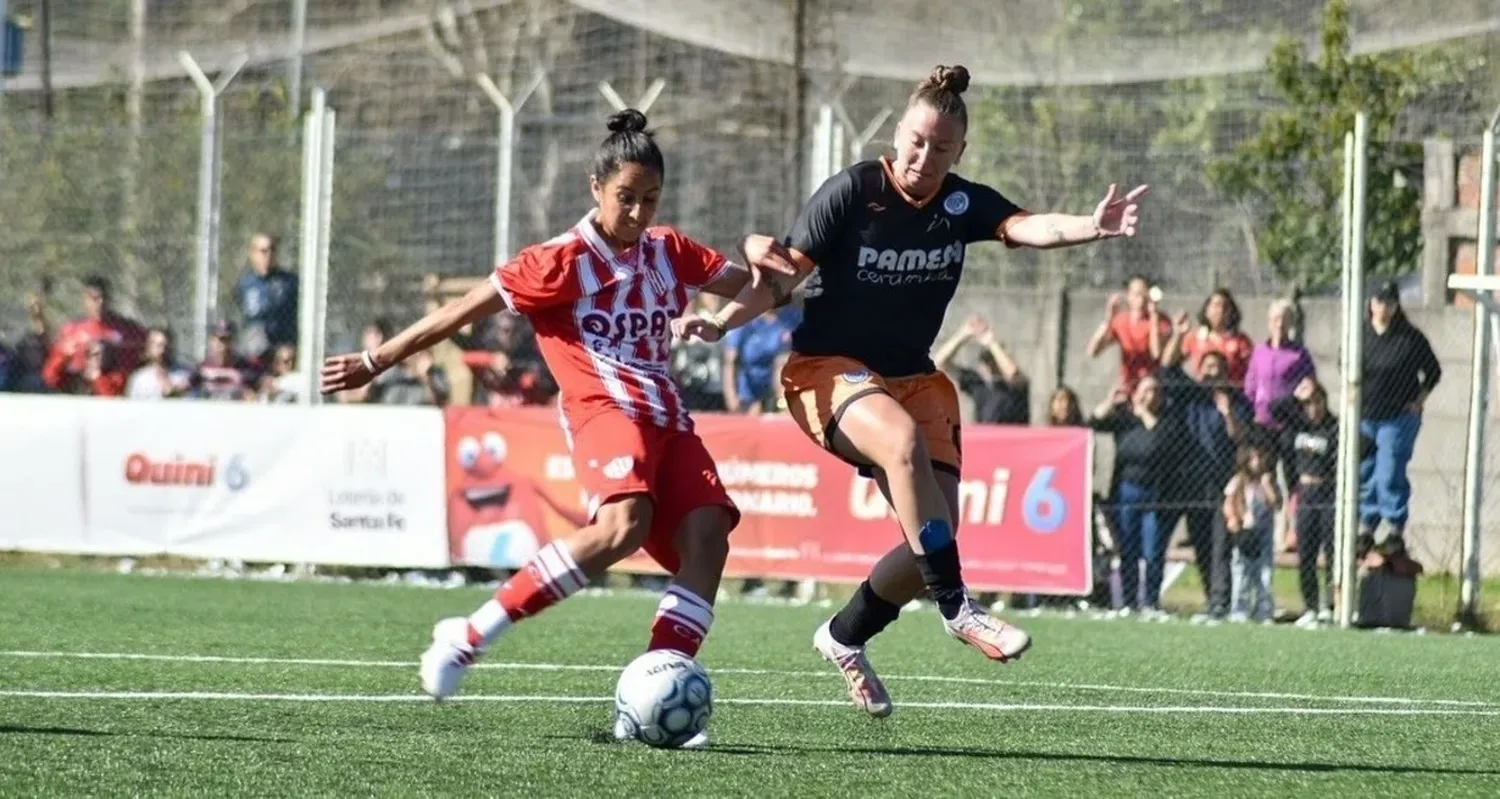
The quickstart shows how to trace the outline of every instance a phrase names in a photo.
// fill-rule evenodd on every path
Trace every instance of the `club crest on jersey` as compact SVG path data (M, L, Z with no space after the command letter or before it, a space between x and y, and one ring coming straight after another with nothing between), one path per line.
M963 191L956 191L946 197L943 203L944 210L950 215L955 216L959 216L963 214L968 210L970 203L967 193Z
M859 370L861 371L851 371L843 373L841 377L847 384L860 384L870 381L872 374L868 371Z
M604 465L601 470L603 475L608 479L613 480L618 480L622 479L628 475L633 467L634 463L633 457L629 456L621 456L614 459Z

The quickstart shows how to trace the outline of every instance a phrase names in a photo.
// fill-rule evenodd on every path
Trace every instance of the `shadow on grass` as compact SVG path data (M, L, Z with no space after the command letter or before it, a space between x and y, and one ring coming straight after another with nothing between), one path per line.
M943 757L998 761L1084 763L1117 766L1160 766L1164 767L1319 773L1355 772L1364 774L1477 776L1500 776L1500 769L1477 769L1375 764L1283 761L1257 761L1203 758L1090 754L991 749L976 747L868 746L824 746L789 744L715 744L704 750L686 753L692 756L728 755L738 756L874 755L904 757ZM603 745L624 746L605 732L575 736L548 736L553 739L580 741Z
M239 735L191 734L160 732L149 733L126 731L125 732L68 727L46 726L0 725L0 736L13 735L36 735L94 737L136 737L207 741L286 743L297 743L296 739Z

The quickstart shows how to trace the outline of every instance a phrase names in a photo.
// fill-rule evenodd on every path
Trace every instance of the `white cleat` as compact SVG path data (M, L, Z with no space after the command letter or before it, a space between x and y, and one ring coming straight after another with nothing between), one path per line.
M893 708L890 698L882 682L866 656L864 647L852 647L840 643L831 636L830 619L817 629L814 636L814 648L819 654L838 668L845 680L849 695L856 707L874 717L881 718L891 715Z
M680 748L697 750L706 749L709 745L709 738L706 730L700 732L683 744Z
M464 617L457 617L442 620L435 625L433 632L433 642L420 658L419 674L423 691L435 700L440 701L455 694L466 671L474 662L478 653L468 642L468 620Z
M1026 632L986 612L975 600L969 599L957 617L951 620L944 620L945 627L949 635L975 648L989 658L1003 663L1018 659L1031 647L1031 638Z

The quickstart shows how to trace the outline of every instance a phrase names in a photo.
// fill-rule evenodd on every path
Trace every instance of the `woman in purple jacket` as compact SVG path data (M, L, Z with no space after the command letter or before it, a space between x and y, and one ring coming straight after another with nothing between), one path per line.
M1311 355L1303 345L1289 338L1294 312L1290 300L1278 299L1271 304L1268 316L1269 338L1255 347L1252 353L1246 374L1244 390L1254 408L1257 423L1270 430L1277 430L1280 426L1270 411L1276 402L1292 395L1295 388L1304 378L1316 378L1316 371Z

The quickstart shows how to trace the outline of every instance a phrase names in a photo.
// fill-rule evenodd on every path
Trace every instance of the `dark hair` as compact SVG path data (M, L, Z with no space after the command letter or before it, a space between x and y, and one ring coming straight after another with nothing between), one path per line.
M1201 326L1208 327L1207 312L1208 307L1214 297L1222 297L1225 304L1225 322L1228 329L1235 332L1239 332L1242 321L1242 313L1229 289L1219 288L1211 292L1205 300L1199 312L1198 319Z
M647 118L644 113L634 109L626 109L611 116L608 122L609 135L599 146L594 156L591 175L602 184L617 172L623 164L632 163L654 169L660 177L665 178L665 164L663 155L654 138L654 132L647 130Z
M109 282L105 277L98 275L91 275L84 278L82 282L84 288L96 291L106 298L110 297L110 286Z
M379 333L384 340L389 340L392 336L394 332L394 326L389 319L382 317L378 317L365 326L366 330L373 329Z
M1257 454L1261 457L1263 467L1268 469L1272 466L1271 459L1273 454L1269 447L1258 440L1240 444L1236 451L1235 462L1235 469L1238 474L1248 471L1251 458Z
M1312 394L1308 399L1320 399L1326 406L1328 402L1328 396L1325 387L1319 382L1315 380Z
M941 115L956 118L966 129L968 122L966 105L961 95L967 90L970 82L970 74L964 66L958 65L951 66L939 65L934 68L928 77L920 81L908 101L908 109L920 103L927 105Z
M1203 353L1199 358L1199 370L1201 371L1203 362L1212 359L1217 360L1224 366L1227 372L1228 366L1228 360L1225 354L1216 350L1211 350Z
M1054 426L1084 426L1084 420L1077 393L1070 386L1060 385L1052 394L1049 399L1048 412L1048 422ZM1065 396L1068 400L1070 408L1066 418L1060 420L1052 417L1051 403L1060 395Z

